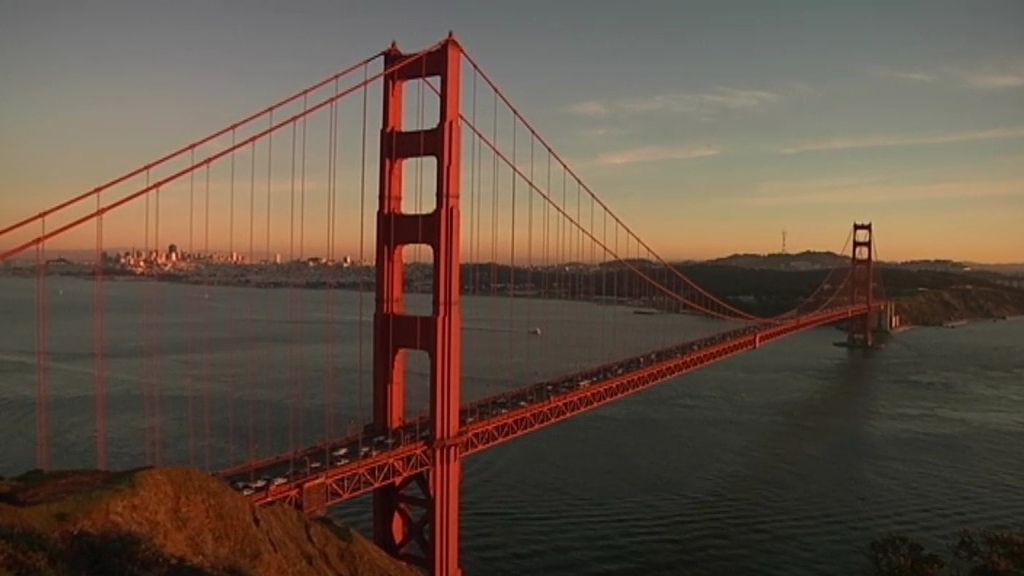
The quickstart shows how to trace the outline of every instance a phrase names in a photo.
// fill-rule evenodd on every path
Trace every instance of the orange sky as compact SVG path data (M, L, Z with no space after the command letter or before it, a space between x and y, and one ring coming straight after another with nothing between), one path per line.
M544 22L526 16L530 10L507 10L500 30L489 27L496 15L452 9L424 10L404 24L372 19L359 25L332 17L330 7L286 16L254 8L242 21L214 7L202 23L167 7L127 8L114 13L71 5L58 8L32 4L11 8L0 23L0 76L6 80L0 108L0 226L32 214L160 156L386 46L393 37L408 49L432 43L450 28L591 188L666 259L715 257L737 252L773 252L781 249L781 231L788 230L788 250L839 250L853 220L874 221L881 258L896 260L938 258L992 262L1024 262L1024 38L1018 33L1024 7L982 10L944 6L921 13L896 7L830 6L805 15L798 26L781 11L761 13L753 24L740 14L704 5L674 16L611 6L596 7L588 26L556 7ZM251 214L254 251L266 253L268 167L270 172L270 253L297 254L298 218L292 218L291 127L277 134L269 164L265 144L236 154L234 226L230 217L230 168L226 158L211 169L211 249L248 252ZM362 140L360 95L342 101L340 122L334 255L359 255L360 197L366 198L363 254L371 259L380 93L368 92L368 139ZM308 125L304 255L328 252L328 110ZM511 238L489 236L489 213L475 214L470 195L494 195L489 155L475 162L468 134L462 173L467 246L479 228L485 246L476 257L510 252ZM154 195L148 235L142 200L104 220L103 242L106 247L142 246L157 233ZM184 179L161 190L160 244L189 245L189 179ZM530 237L543 234L539 203L530 228L525 181L517 180L517 253L537 258ZM409 197L430 196L432 167L409 167ZM97 240L93 224L53 242L51 247L91 248ZM503 171L497 181L500 220L510 221L512 175ZM199 249L205 236L205 205L195 199L192 242ZM492 101L481 85L477 111L480 127L489 132ZM529 140L518 126L517 165L529 173ZM417 124L419 93L407 90L407 125ZM144 186L141 176L106 194L106 202ZM512 124L502 116L497 139L511 153ZM472 115L472 75L464 73L463 111ZM2 249L39 233L34 229L0 239ZM196 152L199 157L229 145L227 135ZM532 166L540 188L548 189L539 155ZM191 185L193 198L204 198L204 172ZM363 145L368 152L365 180L359 165ZM224 33L227 20L247 34ZM557 173L549 193L561 195ZM432 115L429 92L423 114ZM172 169L152 171L153 181ZM571 188L566 209L575 211Z

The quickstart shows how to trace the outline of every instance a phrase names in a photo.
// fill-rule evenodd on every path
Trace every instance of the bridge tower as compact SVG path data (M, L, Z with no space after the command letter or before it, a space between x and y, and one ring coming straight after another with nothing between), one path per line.
M461 380L460 240L460 69L462 49L452 35L425 55L403 54L394 43L384 56L384 70L395 69L384 77L376 257L377 280L374 325L374 427L383 434L402 426L406 417L405 350L421 350L429 356L430 365L431 469L423 474L413 475L373 492L374 539L378 545L394 556L429 569L434 576L459 576L459 522L461 469L460 454L454 438L458 435ZM417 244L428 245L433 251L432 313L428 316L409 315L404 309L404 247ZM402 212L404 161L420 157L433 157L436 161L436 201L434 211L418 214ZM422 130L403 130L403 85L408 81L437 77L440 93L438 125ZM419 60L396 68L402 61L413 58Z
M873 303L873 254L872 223L854 223L853 230L851 264L850 306L865 305L870 309ZM868 313L850 321L848 339L851 346L864 347L871 347L873 343L872 328L872 314Z

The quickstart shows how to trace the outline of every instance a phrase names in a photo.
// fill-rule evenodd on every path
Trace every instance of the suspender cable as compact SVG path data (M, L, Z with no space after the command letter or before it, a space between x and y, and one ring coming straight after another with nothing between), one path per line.
M192 306L186 313L190 316L184 324L186 340L187 373L185 378L186 386L186 420L188 451L188 461L191 468L196 466L196 443L194 409L195 369L192 318ZM195 256L194 237L195 190L195 171L189 173L189 221L188 258L193 260ZM190 152L190 164L194 164L195 160L194 148Z
M299 407L299 395L296 365L296 353L300 343L298 337L298 319L296 314L297 286L291 282L288 287L288 316L290 331L290 341L288 346L287 375L290 392L288 427L288 446L289 454L293 455L297 447L296 440L296 414ZM290 199L288 265L290 270L298 270L295 266L296 171L297 125L293 121L291 133L290 177L289 190ZM289 462L289 473L294 471L295 461L292 455Z
M151 395L151 359L152 321L149 305L149 288L144 286L142 299L143 307L143 367L144 373L142 382L145 426L145 432L144 436L146 459L148 465L155 465L154 450L153 409ZM143 273L147 274L151 273L151 250L149 233L150 225L150 197L147 193L145 203L144 232ZM150 173L147 169L145 177L147 188L149 185Z
M516 239L516 187L517 175L515 171L511 171L511 211L510 240L509 251L510 255L508 288L509 308L508 355L506 374L508 378L508 388L513 390L515 381L514 352L514 344L516 340L515 317L516 251L515 245ZM513 115L512 122L512 165L516 165L517 131L517 122Z
M268 263L272 263L275 261L271 252L271 216L272 184L271 180L272 174L273 146L273 132L270 132L267 137L267 155L266 178L266 212L265 235L265 258ZM273 110L269 114L269 125L273 127Z
M571 259L571 245L569 238L568 222L566 221L565 212L567 208L567 173L563 167L562 176L562 194L561 207L563 214L559 219L559 241L560 245L559 270L562 276L562 281L565 285L563 289L565 299L571 299L571 279L566 265L568 260Z
M478 264L474 248L474 228L477 217L476 210L476 199L477 161L478 141L471 135L470 146L470 176L468 220L464 229L469 232L468 250L471 276L468 284L472 287L472 293L476 296L478 289ZM471 86L471 120L475 125L477 116L477 78L474 70Z
M475 138L476 153L477 159L475 163L476 169L476 192L475 229L471 242L475 243L475 262L477 263L476 270L474 291L478 296L480 293L480 277L482 272L481 251L483 215L482 209L483 205L483 178L482 149L479 138Z
M533 205L533 192L527 187L527 235L526 276L524 289L527 293L526 308L526 331L533 332L533 301L536 297L534 288L533 275L533 224L534 220ZM530 182L534 181L534 147L535 139L530 135ZM525 364L528 369L532 367L530 341L526 340L524 345L525 349ZM528 379L532 380L532 372L527 370Z
M103 214L96 219L96 235L94 279L94 352L95 374L96 450L96 467L100 470L106 470L108 466L107 455L106 408L105 353L104 339L105 335L104 320L104 277L103 224ZM96 194L96 208L99 212L102 205L101 194Z
M305 225L306 176L307 156L307 118L305 114L308 104L305 94L303 100L303 114L301 120L301 140L300 153L301 157L299 179L299 226L298 255L300 260L304 259ZM297 436L299 445L305 445L305 395L304 378L305 372L302 368L304 356L300 348L296 365L300 367L297 376L297 394L300 400L300 405L297 416ZM297 316L304 317L304 308L303 301L301 297L297 304ZM302 327L300 322L299 331L299 339L302 340Z
M543 256L545 268L545 272L543 280L544 287L543 287L545 298L551 298L549 282L549 278L552 264L550 249L551 251L550 210L550 205L544 202L544 220L543 245ZM551 155L547 153L546 180L545 188L550 195L551 188Z
M254 342L248 349L248 357L245 362L246 366L246 373L245 384L247 411L248 458L250 462L255 461L256 457L255 446L255 427L254 418L255 406L254 389L256 385L256 371L254 365L258 358ZM255 214L256 166L256 141L253 141L250 147L249 218L249 234L248 253L246 267L250 274L255 272L254 231ZM253 303L255 296L252 290L246 290L245 299L247 309L244 324L251 324L255 318L255 311Z
M36 245L36 373L37 379L35 424L36 428L36 467L42 470L49 470L50 466L48 444L48 403L46 353L47 334L46 275L46 246L44 241ZM46 217L40 219L41 237L46 237Z
M208 472L212 467L212 447L210 411L212 381L210 375L210 355L209 351L211 342L210 328L211 312L209 293L204 291L202 320L203 324L203 341L202 352L203 374L203 431L204 467ZM206 163L204 171L204 211L204 237L203 260L208 263L211 258L209 243L210 201L210 164Z
M150 302L149 307L153 315L151 329L152 338L150 359L151 363L151 398L153 413L153 443L154 463L158 466L162 464L162 419L161 400L159 391L160 361L159 351L160 327L162 320L160 316L160 298L161 288L158 278L159 263L162 255L160 248L160 187L156 187L154 197L155 201L154 222L154 252L155 260L152 280L149 284Z
M268 266L276 266L277 260L271 252L271 208L273 149L273 130L267 135L266 193L265 258ZM263 449L266 454L273 454L273 449L271 442L271 416L270 409L271 403L268 398L263 398L263 405L264 437ZM272 388L273 379L276 374L276 370L263 373L264 388L268 389ZM268 114L268 126L273 127L273 109ZM285 350L285 360L283 364L287 365L287 350ZM275 270L274 275L280 272Z
M364 369L365 322L365 298L366 286L364 268L368 259L366 252L365 226L366 222L366 179L367 145L368 87L364 85L362 98L360 166L359 239L359 280L358 299L359 313L358 346L358 414L356 421L362 423L366 415L364 399L365 378ZM368 75L368 63L363 70L364 82Z
M307 117L303 113L302 122L301 160L299 199L300 206L299 211L299 243L298 252L300 259L304 257L304 230L305 212L306 154L307 132ZM303 112L307 110L307 100L305 96L303 98Z
M234 223L235 217L235 190L236 168L236 133L233 128L231 135L231 142L229 188L229 208L228 255L232 266L240 266L234 247L235 229ZM229 377L227 400L228 408L228 455L230 465L237 464L235 437L236 431L236 423L235 404L237 389L237 379L242 376L237 371L237 367L233 367L232 373ZM233 332L238 330L239 313L237 299L231 302L230 327ZM232 359L235 360L236 354L232 354Z
M235 152L236 140L236 132L232 128L231 137L231 143L232 151L230 155L230 169L229 192L229 218L228 251L233 262L235 258L234 245L235 193L235 170L236 156Z

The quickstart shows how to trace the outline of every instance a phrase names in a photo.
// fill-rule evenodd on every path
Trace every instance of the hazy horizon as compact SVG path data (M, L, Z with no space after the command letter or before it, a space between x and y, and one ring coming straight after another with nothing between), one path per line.
M771 252L735 252L711 256L707 258L668 258L671 263L706 262L739 256L754 256L759 257L778 256L797 257L805 253L820 254L830 254L847 257L832 250L810 248L794 252L788 250L784 253L779 251ZM1024 260L1013 262L991 262L967 260L957 260L942 258L926 258L905 260L879 259L876 262L896 264L933 261L938 262L948 262L971 265L1000 266L1024 266ZM47 251L48 259L63 258L75 261L84 262L92 261L95 251L91 248L80 248L76 249L56 249ZM104 247L108 255L124 254L124 252L142 250L139 246ZM551 261L545 262L535 262L533 266L546 266L578 262L574 260ZM12 258L11 262L35 262L34 254ZM303 261L313 258L324 258L323 254L311 253L300 259L296 258L290 261ZM490 260L463 260L460 264L492 264ZM338 261L347 256L353 258L353 262L359 262L350 252L338 251ZM406 263L422 264L428 262L424 256L417 260L406 259ZM221 256L230 254L227 250L210 250L210 254ZM259 253L255 262L266 262ZM497 261L498 265L507 265L508 261ZM368 264L373 266L374 260L370 257ZM167 246L163 246L160 251L166 251ZM180 244L173 243L181 250ZM520 262L516 266L526 266ZM289 261L282 257L282 262Z

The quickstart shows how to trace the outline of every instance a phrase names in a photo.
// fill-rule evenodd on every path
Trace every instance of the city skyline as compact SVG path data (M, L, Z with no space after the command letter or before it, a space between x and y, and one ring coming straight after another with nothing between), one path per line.
M589 186L662 255L671 259L705 259L745 252L777 252L782 229L788 230L788 251L838 250L852 220L872 220L878 232L882 260L945 259L987 262L1020 262L1024 231L1018 224L1024 207L1024 43L1016 29L1024 9L1013 3L991 2L969 7L948 3L894 7L794 5L791 11L754 8L732 11L701 4L648 4L649 10L594 4L583 22L572 8L530 5L486 11L453 2L430 8L414 5L388 7L415 16L396 20L380 7L365 6L343 19L328 5L306 5L301 9L256 8L243 17L229 4L201 8L206 20L187 20L188 9L109 3L98 6L11 4L0 28L0 76L11 79L0 106L0 212L4 225L96 185L228 123L381 48L393 37L406 50L428 45L452 29ZM257 255L266 251L263 222L249 230L249 181L239 176L238 227L229 241L225 230L214 230L210 245L246 253L252 235ZM339 215L341 235L330 249L322 230L311 230L308 241L320 252L359 255L358 217ZM128 246L128 228L138 215L129 207L105 224L108 244ZM187 181L165 189L163 208L168 215L187 209ZM274 252L288 253L288 232L275 225L270 234ZM183 219L159 234L188 246ZM223 174L214 174L212 192L221 202L229 185ZM321 198L324 178L311 177L310 198ZM290 182L269 183L275 198L286 197ZM267 183L259 182L254 210L258 219ZM342 173L358 173L355 161L342 158ZM89 248L92 230L82 230L79 248ZM274 216L280 218L286 202L276 201ZM324 219L321 200L310 216ZM367 187L375 206L376 180Z

